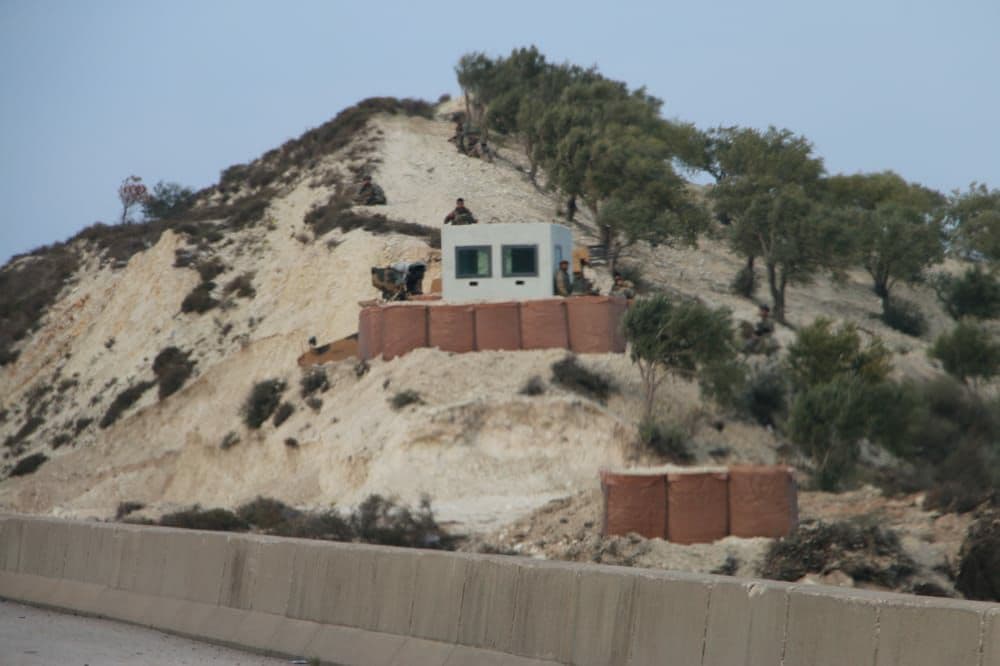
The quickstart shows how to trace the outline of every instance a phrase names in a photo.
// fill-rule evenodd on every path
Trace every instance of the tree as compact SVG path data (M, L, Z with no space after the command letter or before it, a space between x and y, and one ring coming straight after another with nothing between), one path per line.
M183 213L190 208L194 200L194 194L192 190L177 183L167 183L160 181L154 187L152 192L142 202L144 214L147 218L156 219L170 219Z
M148 193L146 186L142 182L141 177L132 175L123 180L118 190L118 195L123 207L121 218L121 225L129 222L128 215L130 210L136 206L141 204L146 200Z
M957 247L967 254L979 254L993 262L1000 261L1000 189L989 190L985 184L972 183L966 193L954 191L948 200L945 219L946 227L951 233Z
M974 385L977 380L988 380L1000 373L1000 345L989 329L970 320L962 320L951 331L940 335L928 351L928 355L941 361L945 371L965 383Z
M1000 281L993 272L985 271L979 266L972 266L961 277L948 274L938 274L931 282L939 299L946 310L956 321L966 317L973 317L979 319L991 319L1000 315Z
M830 177L823 183L830 205L842 207L853 223L860 260L873 279L873 291L883 299L883 311L888 308L891 288L899 281L910 283L922 281L925 269L943 259L942 208L945 200L939 193L919 185L909 183L893 172Z
M812 156L812 148L807 140L771 126L766 132L748 128L720 128L712 132L710 139L714 170L719 180L710 193L717 215L730 223L730 247L747 259L747 267L752 271L755 258L764 260L773 305L772 312L776 321L785 322L785 292L788 284L809 282L821 267L835 268L844 265L849 257L851 244L848 231L836 213L817 204L816 196L823 165L821 159Z
M650 422L657 389L671 372L691 378L700 366L711 363L720 363L732 359L735 355L732 324L729 311L724 309L713 309L695 300L672 301L665 295L661 294L638 300L627 312L623 323L625 334L631 345L631 358L639 367L645 394L643 422Z
M876 383L885 380L889 372L891 354L877 337L863 349L856 325L844 322L836 331L832 329L833 323L830 319L818 318L811 324L800 329L794 342L789 346L787 361L792 379L797 389L802 390L832 381L836 378L845 376L859 379L868 383Z

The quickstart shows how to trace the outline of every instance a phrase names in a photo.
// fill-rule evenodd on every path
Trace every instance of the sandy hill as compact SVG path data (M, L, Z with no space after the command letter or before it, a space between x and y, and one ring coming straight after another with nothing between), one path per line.
M311 335L328 342L356 332L359 302L377 296L369 281L369 266L422 258L431 264L431 278L439 274L439 254L423 237L335 229L315 238L303 217L332 196L338 182L351 187L360 169L370 169L390 200L379 214L436 228L460 195L482 222L557 221L558 198L529 183L515 145L502 146L493 164L459 155L449 141L448 107L439 107L435 119L399 114L376 115L350 142L283 175L258 223L227 231L223 240L209 244L179 227L164 232L153 245L116 267L81 245L83 264L47 312L39 328L19 344L20 358L0 369L6 477L16 460L41 452L49 459L32 474L0 480L0 510L107 519L122 502L142 502L148 515L191 504L232 507L262 494L304 507L348 506L377 491L411 503L429 495L438 517L475 532L501 531L555 500L572 504L573 516L593 513L599 467L660 462L633 445L641 400L640 377L625 355L587 355L580 362L611 377L618 388L604 405L552 383L552 364L565 355L559 351L454 355L427 348L390 362L376 361L360 376L351 360L326 366L330 387L310 407L298 391L302 373L296 362ZM724 418L699 398L696 385L677 380L663 389L658 410L690 431L697 462L776 462L793 456L769 429ZM638 248L632 257L651 284L732 308L737 319L753 319L755 304L729 294L728 284L741 261L710 237L695 248ZM874 318L879 306L865 275L857 272L838 284L822 278L809 287L790 287L788 309L792 323L806 323L820 315L853 321L889 342L899 373L933 373L923 351L927 343L890 331ZM195 370L181 390L160 400L153 386L106 429L98 425L123 389L153 380L153 358L172 345L190 354ZM282 425L247 429L239 411L255 383L271 378L288 384L283 396L296 410ZM225 270L213 279L220 306L201 314L181 312L181 303L202 279L177 258L192 255L221 262ZM651 563L708 570L730 551L716 549L712 557L660 558ZM928 292L899 289L930 312L932 335L947 324ZM244 274L252 281L254 296L225 295L225 284ZM593 221L582 211L574 230L580 242L593 242ZM390 399L404 389L417 392L422 401L394 410ZM519 389L535 375L546 383L543 395L521 395ZM787 344L794 332L780 327L777 337ZM584 529L556 511L552 520ZM203 209L224 196L216 192L201 202ZM248 184L236 196L263 191ZM923 530L934 517L915 518Z

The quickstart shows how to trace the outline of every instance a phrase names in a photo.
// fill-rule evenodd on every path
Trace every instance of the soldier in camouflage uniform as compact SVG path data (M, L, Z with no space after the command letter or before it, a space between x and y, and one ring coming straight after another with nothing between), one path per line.
M371 176L366 175L363 179L363 182L355 198L356 203L367 206L378 205L385 205L387 200L383 189L372 181Z
M469 209L465 207L463 198L456 199L456 208L444 218L444 224L463 225L475 224L478 222Z

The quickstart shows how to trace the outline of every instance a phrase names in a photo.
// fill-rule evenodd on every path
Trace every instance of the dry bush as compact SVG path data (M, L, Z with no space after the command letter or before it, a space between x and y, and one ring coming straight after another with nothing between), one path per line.
M14 466L10 473L10 477L19 476L24 476L32 474L45 462L49 459L44 453L34 453L19 460Z
M545 386L544 382L540 376L536 375L528 379L520 389L518 394L530 396L536 396L544 394L545 390Z
M393 409L398 410L414 404L425 404L421 397L416 391L410 390L404 390L399 392L398 392L389 399L389 403Z
M281 397L286 388L285 382L277 379L272 379L259 382L253 387L242 408L242 413L246 426L252 429L259 429L263 424L275 411L280 403Z
M307 398L317 392L325 392L329 387L329 380L326 371L321 368L312 368L303 375L300 382L300 394L303 398Z
M123 502L120 502L117 508L115 516L115 520L120 521L131 513L146 508L143 503L131 501L127 501Z
M202 282L195 287L184 299L181 305L181 312L186 313L194 313L201 314L217 307L221 302L212 296L212 292L216 285L214 282Z
M189 354L174 346L170 346L161 350L154 359L153 371L156 376L159 389L159 399L162 400L180 389L192 373L195 362L189 359Z
M294 405L291 403L286 401L281 403L275 412L273 418L273 423L275 427L279 427L294 413L295 409Z
M138 401L145 392L155 384L155 382L149 381L143 381L124 390L117 395L98 424L100 428L104 429L112 425L120 418L121 414Z
M604 403L611 393L617 390L610 378L600 373L591 370L581 365L575 356L571 354L556 362L552 366L554 381L566 389L597 400Z
M234 294L239 298L246 298L251 299L255 297L256 291L252 282L254 276L254 272L245 272L229 281L223 288L223 294Z
M180 511L163 515L158 524L162 526L179 528L218 531L241 532L249 530L249 525L232 512L225 509L218 508L203 510L197 504L194 507Z

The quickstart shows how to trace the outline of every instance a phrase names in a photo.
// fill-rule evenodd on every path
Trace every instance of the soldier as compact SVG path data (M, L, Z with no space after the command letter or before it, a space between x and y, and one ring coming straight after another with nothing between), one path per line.
M777 345L773 339L774 327L773 321L769 319L770 313L770 307L762 303L759 307L759 320L755 326L745 334L745 339L743 351L748 354L761 353L770 354L777 350Z
M559 269L555 276L555 294L559 296L568 297L572 292L572 286L568 270L570 263L566 260L559 261Z
M465 207L463 198L456 199L456 208L444 218L444 224L463 225L476 224L477 220L473 215L469 209Z
M610 290L610 295L623 297L627 299L631 299L635 297L635 293L634 284L630 281L625 279L623 275L618 271L614 271L613 277L614 282Z
M369 174L363 177L363 182L355 198L356 203L367 206L378 205L385 205L387 202L385 194L382 188L373 182Z

